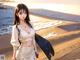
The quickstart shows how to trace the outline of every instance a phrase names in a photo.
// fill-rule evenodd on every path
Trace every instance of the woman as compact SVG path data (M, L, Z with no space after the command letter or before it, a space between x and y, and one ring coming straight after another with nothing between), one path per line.
M32 27L29 17L29 12L27 6L26 6L23 4L18 4L16 9L15 12L15 18L14 25L12 27L12 32L11 41L10 42L13 47L13 53L12 60L36 60L36 53L38 56L38 53L35 40L35 31Z

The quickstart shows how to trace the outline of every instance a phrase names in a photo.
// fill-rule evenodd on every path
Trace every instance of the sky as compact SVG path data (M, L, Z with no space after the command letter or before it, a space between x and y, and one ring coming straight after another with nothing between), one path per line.
M80 5L80 0L26 0L27 3L54 3L63 4L67 4L76 5ZM24 0L14 0L17 1L26 1Z
M47 10L51 10L51 11L59 11L59 12L70 13L70 14L76 14L76 15L80 15L80 0L14 0L16 2L16 4L12 4L12 3L8 5L12 5L12 6L14 5L15 7L18 3L25 3L28 6L29 9L47 9ZM8 4L8 3L7 4Z

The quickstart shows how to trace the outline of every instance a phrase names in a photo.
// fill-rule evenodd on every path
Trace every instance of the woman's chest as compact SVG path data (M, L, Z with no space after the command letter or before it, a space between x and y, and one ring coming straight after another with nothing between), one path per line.
M31 28L30 27L29 31L26 31L21 28L19 28L20 32L19 37L20 40L28 40L34 37L35 35L35 30Z
M29 29L31 30L29 31L20 30L20 36L25 37L33 37L35 35L35 31L33 29Z

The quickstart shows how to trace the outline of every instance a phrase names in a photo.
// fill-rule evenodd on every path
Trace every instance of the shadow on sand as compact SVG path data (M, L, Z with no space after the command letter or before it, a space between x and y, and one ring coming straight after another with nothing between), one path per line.
M80 23L75 23L71 24L65 25L56 26L59 28L65 30L69 32L71 31L75 31L80 30Z
M57 45L62 43L67 42L80 37L80 32L76 33L70 34L62 36L61 36L56 39L54 39L50 40L51 44Z

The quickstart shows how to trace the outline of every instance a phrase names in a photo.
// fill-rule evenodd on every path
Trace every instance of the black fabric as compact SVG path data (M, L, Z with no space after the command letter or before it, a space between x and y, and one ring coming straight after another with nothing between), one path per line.
M51 60L51 55L55 56L54 55L54 50L50 42L44 38L37 34L35 34L35 39L40 48L42 49L45 54L48 58L50 60Z

